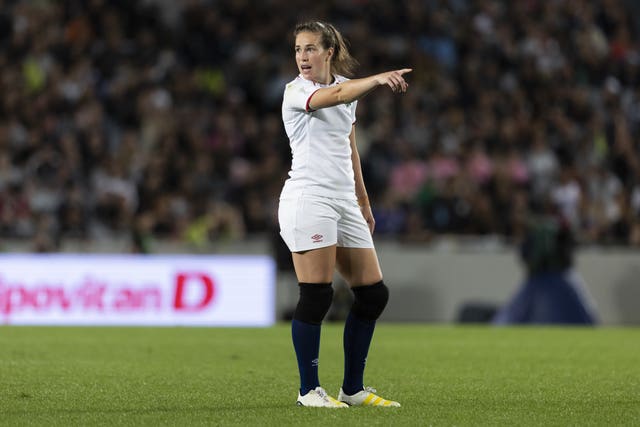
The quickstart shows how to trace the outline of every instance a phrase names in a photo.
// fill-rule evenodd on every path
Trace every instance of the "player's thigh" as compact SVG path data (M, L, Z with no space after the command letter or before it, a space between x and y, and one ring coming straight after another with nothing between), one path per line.
M293 252L292 255L294 267L298 281L306 283L327 283L332 282L335 268L336 258L336 245L329 246L302 252Z
M371 285L381 281L383 277L375 248L360 248L338 247L336 250L336 266L338 271L351 287L367 285Z

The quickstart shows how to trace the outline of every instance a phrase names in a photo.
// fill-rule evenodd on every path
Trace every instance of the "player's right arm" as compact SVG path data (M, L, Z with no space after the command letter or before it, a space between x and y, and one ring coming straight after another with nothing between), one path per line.
M323 88L314 92L308 102L308 106L310 110L316 110L342 104L350 103L361 98L371 91L380 86L389 86L394 93L402 92L406 92L409 84L404 80L403 75L413 70L411 69L401 69L378 74L363 78L349 80L334 86Z

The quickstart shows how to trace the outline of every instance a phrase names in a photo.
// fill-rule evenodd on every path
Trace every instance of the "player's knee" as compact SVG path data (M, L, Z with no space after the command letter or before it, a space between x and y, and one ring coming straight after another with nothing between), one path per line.
M351 311L356 317L362 320L371 321L377 320L379 318L387 304L389 296L389 292L387 287L382 280L373 285L356 287L352 289L354 293L354 302Z
M331 305L333 296L333 289L330 283L300 283L299 286L300 291L299 298L293 318L300 321L313 324L321 324Z

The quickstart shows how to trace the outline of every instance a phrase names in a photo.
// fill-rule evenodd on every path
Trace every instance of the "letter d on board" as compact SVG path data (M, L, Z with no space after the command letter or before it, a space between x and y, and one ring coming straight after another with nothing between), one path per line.
M212 301L214 294L214 282L208 275L201 273L179 273L176 277L175 297L174 302L174 309L182 311L199 311L204 309ZM191 295L198 294L199 298L186 298L187 292Z

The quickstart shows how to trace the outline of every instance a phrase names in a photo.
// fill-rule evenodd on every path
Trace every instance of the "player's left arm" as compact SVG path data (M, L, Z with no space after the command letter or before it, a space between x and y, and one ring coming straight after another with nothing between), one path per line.
M364 183L360 158L357 148L355 132L355 123L349 136L351 149L351 157L355 181L355 191L362 214L368 225L371 233L373 234L375 226L375 220L371 208L366 188Z

